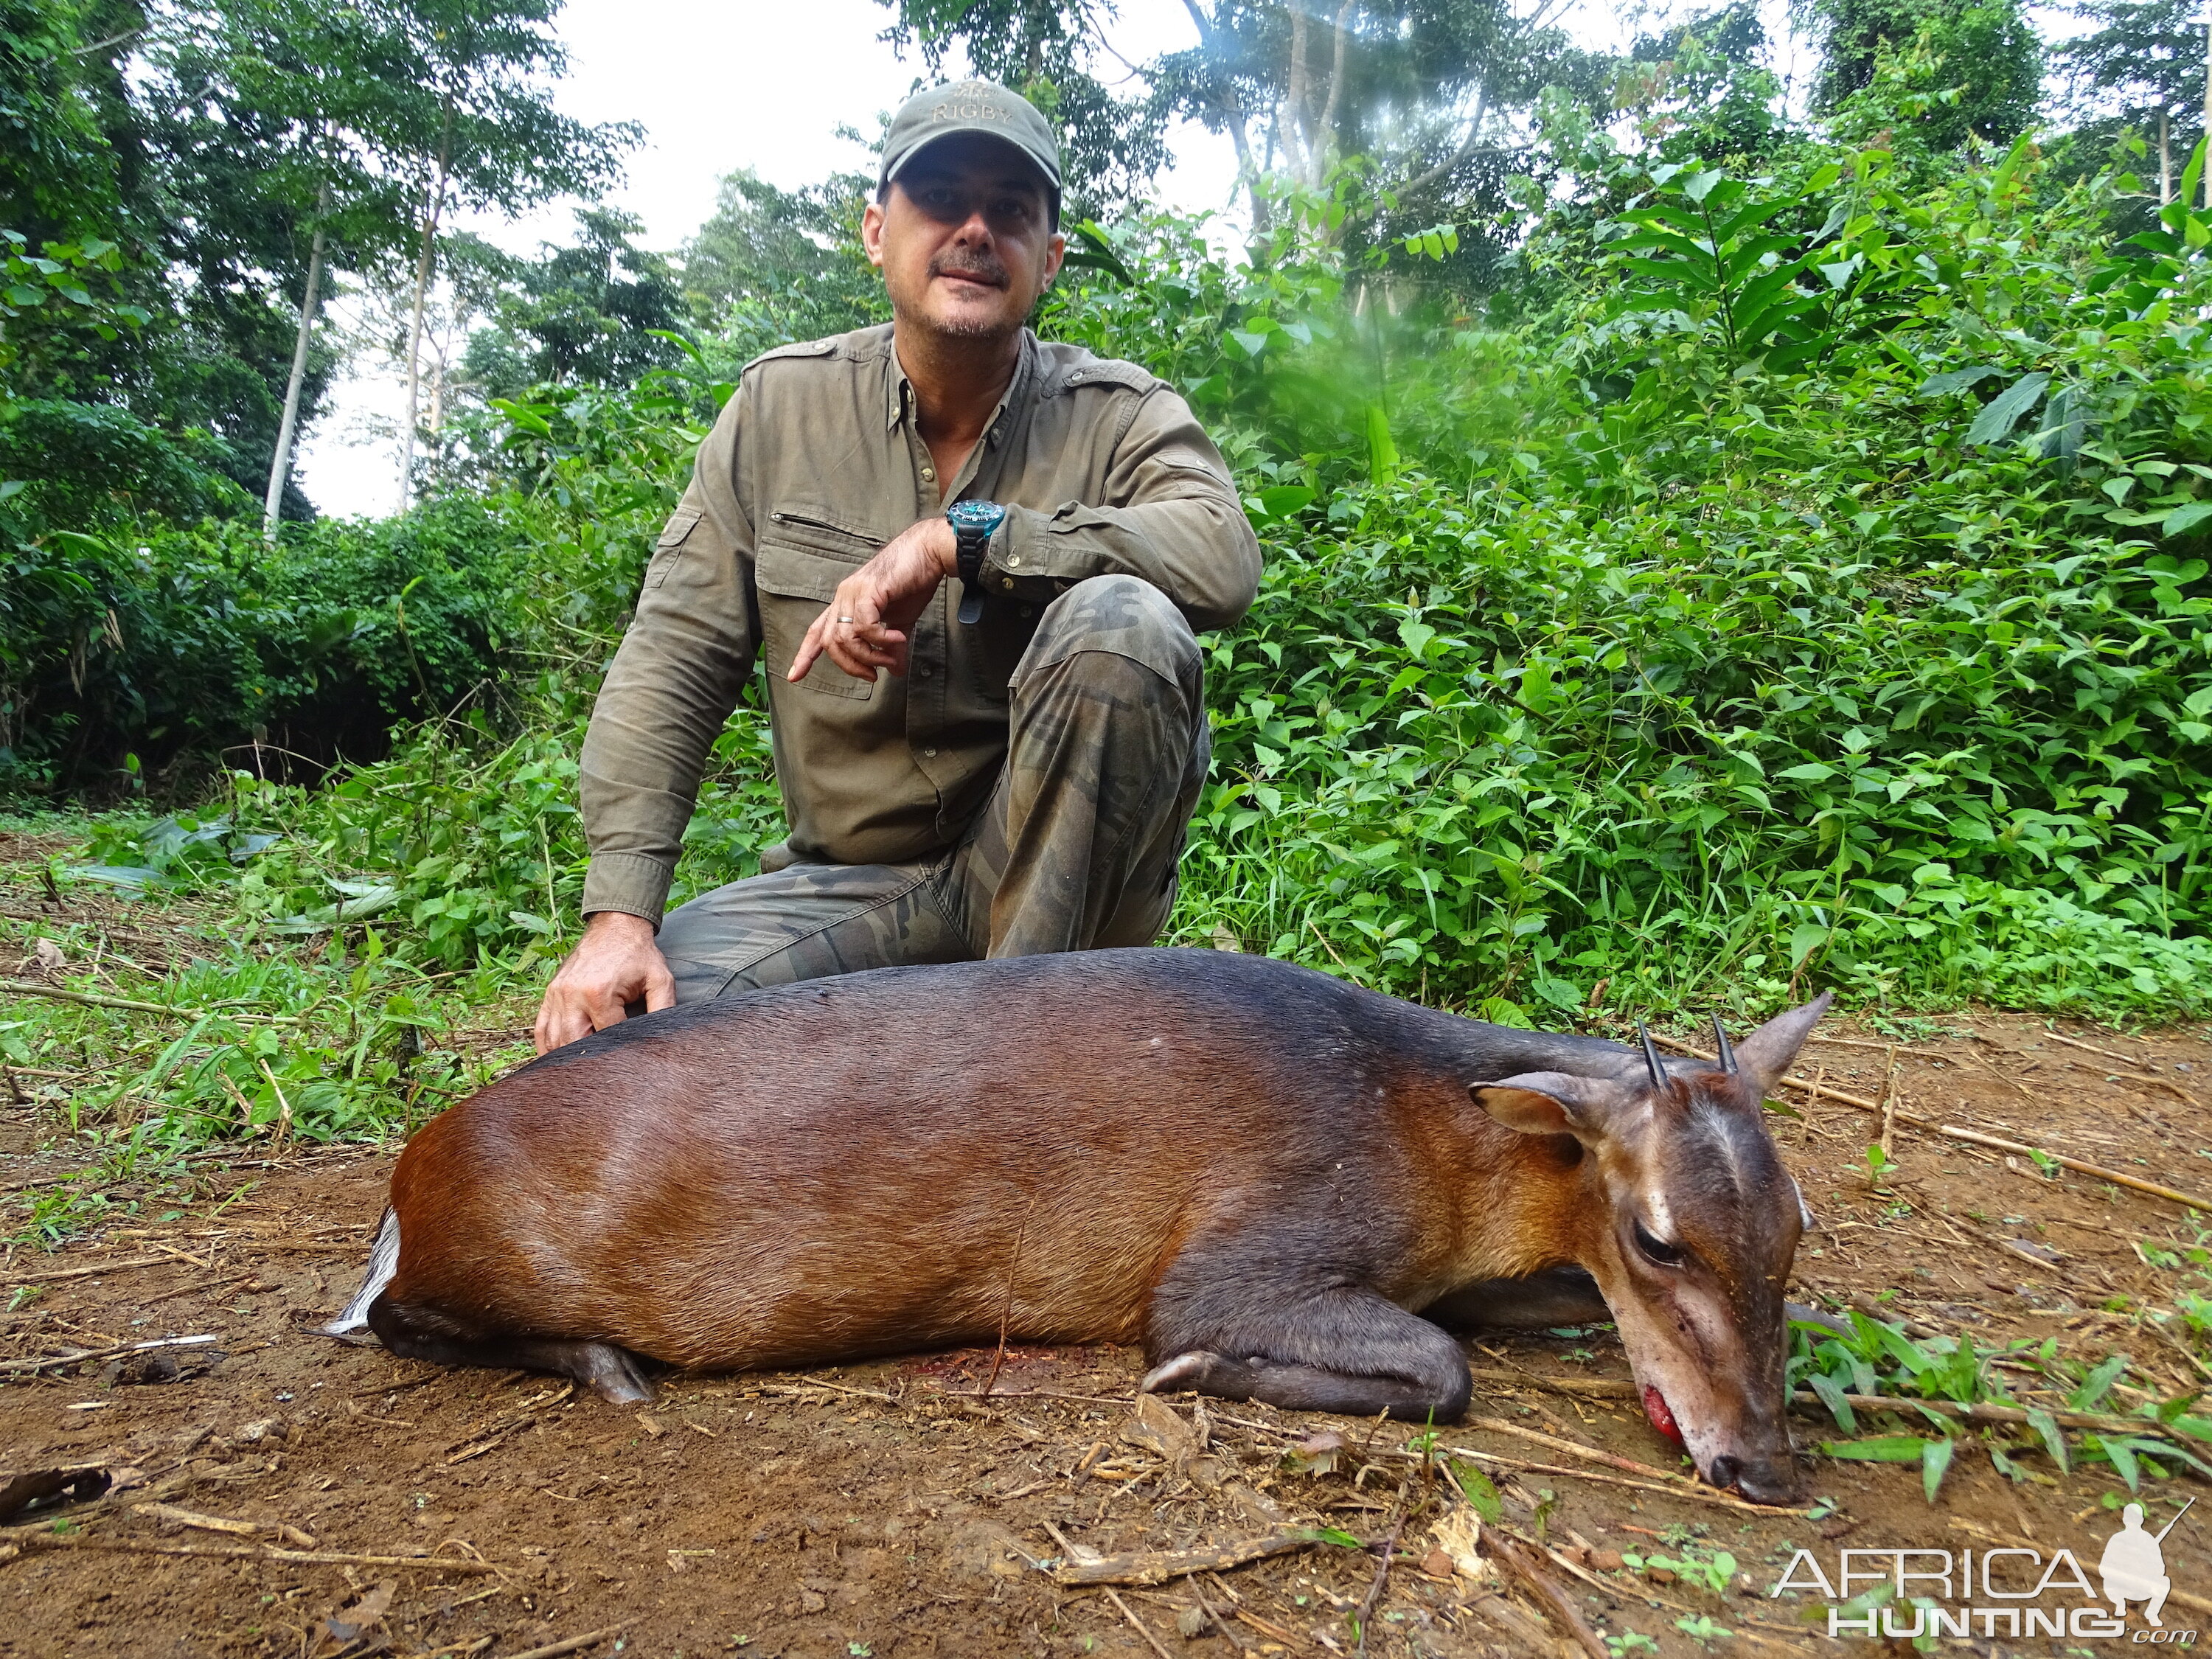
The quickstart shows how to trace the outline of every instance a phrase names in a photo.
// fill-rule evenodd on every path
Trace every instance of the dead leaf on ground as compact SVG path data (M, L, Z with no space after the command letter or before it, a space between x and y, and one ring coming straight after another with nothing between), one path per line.
M381 1582L325 1619L324 1634L319 1644L317 1659L336 1659L359 1642L365 1633L384 1620L391 1607L398 1587L396 1579Z
M1471 1507L1454 1507L1436 1523L1431 1533L1433 1547L1423 1565L1423 1571L1433 1571L1430 1564L1440 1554L1450 1570L1479 1583L1492 1576L1493 1570L1480 1551L1482 1522Z
M1333 1473L1343 1465L1347 1455L1347 1443L1343 1435L1334 1431L1323 1431L1311 1435L1284 1453L1283 1466L1291 1472L1318 1475Z

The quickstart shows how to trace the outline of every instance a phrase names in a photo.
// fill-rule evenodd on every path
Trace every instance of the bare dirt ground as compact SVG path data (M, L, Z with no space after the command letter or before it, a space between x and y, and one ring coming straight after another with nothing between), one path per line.
M1932 1506L1914 1468L1807 1458L1807 1493L1833 1500L1823 1512L1755 1511L1692 1486L1622 1389L1626 1364L1609 1330L1471 1342L1477 1403L1440 1445L1476 1453L1504 1496L1475 1577L1438 1545L1468 1510L1407 1447L1410 1429L1182 1398L1133 1416L1141 1356L1124 1349L1009 1351L988 1398L988 1350L787 1375L673 1379L651 1410L618 1410L537 1376L436 1370L307 1333L355 1285L392 1155L355 1149L208 1165L202 1193L170 1221L149 1215L52 1255L15 1249L1 1268L0 1477L85 1466L115 1480L106 1497L47 1502L0 1531L0 1656L789 1656L1355 1653L1430 1656L1631 1652L1765 1654L1849 1650L1801 1620L1821 1601L1765 1594L1798 1547L1830 1566L1838 1548L2069 1547L2094 1576L2121 1482L2101 1463L2060 1474L2021 1431L2017 1485L1969 1437ZM2137 1316L2171 1303L2178 1277L2144 1265L2134 1246L2197 1240L2176 1203L1909 1127L1919 1116L2202 1194L2212 1189L2212 1045L2201 1032L2132 1038L2013 1016L1951 1015L1896 1050L1894 1171L1873 1190L1863 1155L1879 1127L1866 1112L1790 1091L1802 1117L1773 1125L1823 1226L1799 1255L1796 1295L1832 1308L1896 1290L1885 1313L1989 1346L2054 1335L2076 1358L2125 1351L2164 1397L2203 1385L2203 1366ZM0 1105L0 1188L53 1179L77 1167L48 1105ZM1088 1560L1277 1539L1285 1553L1152 1583L1072 1583ZM2169 1629L2212 1626L2212 1517L2199 1509L2166 1540ZM1888 1040L1844 1018L1808 1049L1798 1074L1871 1100L1881 1097ZM1622 1556L1711 1557L1723 1549L1741 1570L1725 1593ZM1977 1637L1980 1653L2118 1651L2124 1643ZM2153 1531L2204 1486L2192 1477L2144 1482ZM1841 1437L1823 1414L1797 1416L1799 1445ZM1911 1432L1917 1423L1869 1417L1859 1433ZM212 1338L128 1354L125 1344Z

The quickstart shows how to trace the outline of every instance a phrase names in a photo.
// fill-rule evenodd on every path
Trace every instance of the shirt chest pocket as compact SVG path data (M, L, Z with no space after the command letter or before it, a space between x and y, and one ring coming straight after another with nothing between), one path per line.
M876 550L870 539L855 533L787 522L780 513L757 549L755 568L767 672L782 682L808 629L835 598L838 586L854 573ZM825 654L818 658L796 688L808 692L859 700L869 699L876 688L872 682L851 677Z

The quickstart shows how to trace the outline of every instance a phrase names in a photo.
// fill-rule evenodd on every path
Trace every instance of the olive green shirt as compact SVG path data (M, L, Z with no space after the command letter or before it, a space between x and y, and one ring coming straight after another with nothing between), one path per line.
M1106 574L1129 574L1154 584L1200 631L1233 623L1253 602L1261 567L1259 549L1220 454L1175 391L1139 368L1024 334L1018 369L985 434L946 488L916 428L915 398L885 325L773 351L750 365L698 455L694 477L648 564L635 617L602 687L581 753L580 804L592 855L581 908L659 918L708 751L759 655L765 659L775 764L797 859L848 865L929 859L953 846L988 797L1009 743L1009 679L1046 604L1078 580ZM985 613L973 626L957 622L961 583L943 582L912 632L908 676L858 680L823 655L796 684L785 678L799 644L841 581L906 527L964 496L1008 507L984 563Z

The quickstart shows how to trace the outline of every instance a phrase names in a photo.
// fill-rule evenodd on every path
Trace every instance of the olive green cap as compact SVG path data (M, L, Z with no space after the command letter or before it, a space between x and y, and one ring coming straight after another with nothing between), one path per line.
M878 187L889 184L918 152L941 138L960 133L983 133L1010 143L1034 161L1045 176L1056 204L1061 187L1060 146L1050 125L1033 104L1010 88L989 80L967 80L941 86L911 97L892 118L884 149Z

